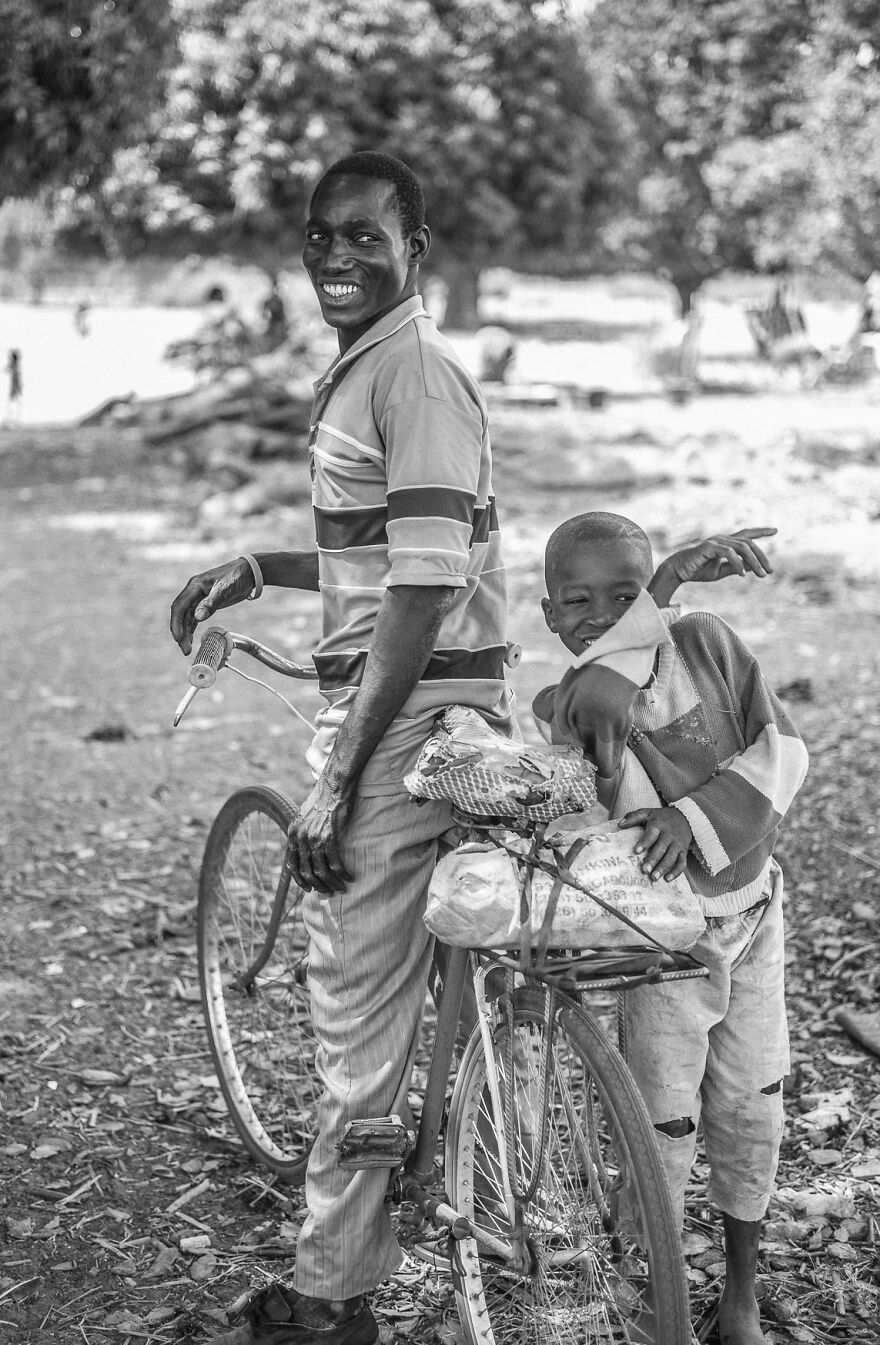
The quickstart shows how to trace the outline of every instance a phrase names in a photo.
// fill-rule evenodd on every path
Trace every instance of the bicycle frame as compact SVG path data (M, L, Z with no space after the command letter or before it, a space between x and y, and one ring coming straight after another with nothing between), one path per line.
M487 1044L487 1059L491 1059L491 1029L489 1023L485 979L498 964L464 948L444 948L441 992L431 1059L415 1147L404 1163L398 1181L401 1198L412 1201L439 1228L447 1228L454 1239L472 1237L495 1256L514 1263L517 1270L529 1260L524 1240L522 1247L506 1243L478 1226L431 1191L445 1103L446 1089L450 1075L469 969L474 973L478 1022ZM492 1073L489 1083L496 1114L503 1115L497 1074ZM505 1192L512 1216L514 1204L512 1193L507 1188ZM502 1170L507 1171L506 1153L501 1152ZM513 1226L523 1227L521 1218ZM506 1141L502 1131L502 1147Z
M506 954L436 945L434 965L438 973L437 1020L421 1114L414 1146L408 1155L402 1145L389 1164L396 1195L413 1203L440 1229L447 1229L455 1240L472 1238L494 1256L508 1263L515 1274L528 1276L534 1269L524 1226L523 1207L531 1197L513 1189L516 1183L508 1158L511 1081L516 1071L512 1053L508 1065L504 1098L499 1073L491 1003L508 994L517 977L541 984L548 995L544 1063L552 1047L556 1005L577 1003L583 989L617 989L653 981L706 975L690 958L659 947L636 956L618 953L544 957L545 949L536 963ZM463 1024L470 1027L471 1021L481 1029L486 1065L486 1082L494 1115L502 1121L497 1130L498 1160L511 1232L511 1241L503 1241L454 1208L436 1192L435 1167L455 1046ZM189 673L190 687L173 718L176 726L198 690L211 685L233 650L241 650L273 670L293 678L314 679L315 670L292 662L251 638L210 627ZM293 874L292 851L287 842L264 941L252 963L236 976L236 988L251 996L260 973L270 961L286 907ZM473 821L472 825L492 840L493 827ZM470 986L474 1002L462 1012ZM564 1251L565 1265L572 1265L572 1250ZM280 697L294 714L298 713L284 697Z

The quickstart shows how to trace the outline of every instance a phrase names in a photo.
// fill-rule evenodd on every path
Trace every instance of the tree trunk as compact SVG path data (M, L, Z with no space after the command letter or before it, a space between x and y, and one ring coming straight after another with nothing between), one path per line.
M479 267L471 261L450 257L445 257L438 269L448 288L446 310L442 326L447 329L464 330L475 330L480 324L478 309Z
M700 288L701 280L688 274L686 277L678 276L671 277L672 283L678 296L680 307L680 314L681 318L687 318L690 312L694 296Z

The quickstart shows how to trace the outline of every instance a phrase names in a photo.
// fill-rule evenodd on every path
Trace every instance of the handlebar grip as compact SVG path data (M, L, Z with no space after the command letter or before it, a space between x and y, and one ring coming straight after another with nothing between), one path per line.
M188 681L194 687L201 689L212 686L216 679L216 673L225 663L232 650L232 643L226 631L217 627L211 627L205 633L200 647L188 673Z

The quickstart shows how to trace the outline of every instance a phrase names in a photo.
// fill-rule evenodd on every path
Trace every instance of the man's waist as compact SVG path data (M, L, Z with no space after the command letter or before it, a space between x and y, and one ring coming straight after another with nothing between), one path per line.
M503 682L507 645L499 643L475 649L463 648L441 648L434 651L419 681L419 686L441 682ZM326 695L357 688L361 683L369 651L365 649L333 651L325 646L317 650L313 656L321 691Z

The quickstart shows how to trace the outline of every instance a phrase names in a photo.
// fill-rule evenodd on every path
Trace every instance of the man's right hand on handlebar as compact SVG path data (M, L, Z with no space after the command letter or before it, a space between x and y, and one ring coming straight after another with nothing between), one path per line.
M241 556L234 560L205 571L191 578L172 603L170 625L171 635L186 656L191 652L196 624L208 619L218 610L244 601L254 589L254 576L248 561Z

